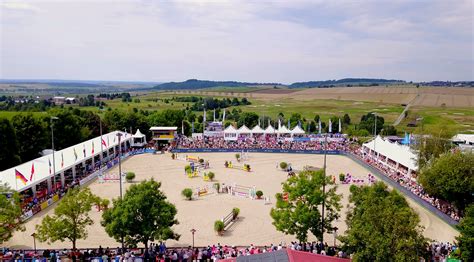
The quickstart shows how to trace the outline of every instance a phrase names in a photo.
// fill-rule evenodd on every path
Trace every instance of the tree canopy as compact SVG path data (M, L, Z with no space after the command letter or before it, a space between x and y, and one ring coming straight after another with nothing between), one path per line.
M358 187L353 185L350 189L351 194L349 200L353 205L349 211L346 221L348 228L344 236L340 236L339 238L343 244L343 249L353 254L353 261L417 261L420 256L423 256L427 245L427 241L422 234L422 228L419 224L419 218L417 213L410 208L404 197L394 190L388 190L386 185L382 182L378 182L371 186L366 186Z
M304 171L282 183L283 193L276 193L277 202L276 207L272 209L270 214L273 219L273 224L277 230L288 234L295 235L298 240L302 242L306 241L310 232L320 240L323 234L322 227L321 214L319 210L324 198L326 201L326 210L324 222L324 229L330 231L333 229L332 222L339 217L341 195L336 194L336 186L334 186L329 176L325 177L324 173L321 169L320 171ZM322 188L324 183L329 186L326 189L326 194L323 194Z
M464 218L460 222L457 227L460 232L460 236L456 237L460 250L460 258L464 261L474 261L474 204L471 204L466 210Z
M434 128L428 132L420 133L418 137L416 142L412 146L416 151L418 156L417 159L417 163L420 170L433 161L441 155L449 151L452 146L450 138L452 137L451 133L446 130L442 128Z
M436 159L429 165L424 168L419 175L418 180L424 188L426 192L432 195L446 200L454 204L459 210L462 213L466 206L474 202L474 198L473 194L474 190L474 153L465 153L457 152L455 153L447 153L442 155Z
M37 235L38 239L43 242L47 241L48 243L52 242L68 240L72 242L72 248L76 249L76 241L79 239L86 239L88 235L87 232L86 227L93 224L93 222L89 215L92 208L93 204L100 203L102 199L91 193L89 188L82 189L78 188L70 189L58 204L54 211L54 215L52 216L47 215L42 221L40 225L36 225Z
M15 230L25 230L20 221L22 213L20 202L19 193L12 191L7 185L0 184L0 245L9 240Z
M8 119L5 118L0 120L0 170L4 170L10 167L22 163L19 155L19 149L18 142L15 131L11 123Z
M167 198L160 189L162 183L152 180L148 181L144 181L138 184L131 185L122 199L113 199L113 207L107 210L103 214L103 219L102 223L108 235L119 241L123 238L125 242L130 246L135 246L139 243L143 243L147 248L149 242L156 240L179 239L179 235L170 228L174 225L179 224L176 218L177 210L175 206L166 200Z

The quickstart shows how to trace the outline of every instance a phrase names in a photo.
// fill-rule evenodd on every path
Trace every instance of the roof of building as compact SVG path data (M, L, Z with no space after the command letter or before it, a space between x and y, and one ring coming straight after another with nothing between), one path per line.
M241 126L238 130L238 133L242 133L243 134L248 133L252 133L250 129L245 125Z
M163 127L159 126L161 127L152 127L148 130L153 131L176 131L177 129L177 127Z
M223 259L219 261L228 262L252 262L256 261L261 262L304 262L308 261L331 262L345 262L350 261L350 259L346 259L328 256L311 253L309 252L297 251L289 249L283 249L281 250L275 251L247 256L241 256L234 258Z
M382 155L387 157L392 160L412 170L417 170L417 156L408 145L402 145L395 142L391 142L387 139L377 136L376 139L363 144L363 146L375 151Z
M138 128L136 132L133 136L135 138L142 138L146 136L142 133L141 133L139 129Z
M474 134L457 134L451 139L455 142L462 142L466 144L474 144Z
M305 132L301 127L297 125L296 127L291 130L291 133L296 134L304 134Z
M258 124L257 126L256 126L253 128L252 128L251 132L255 134L261 134L265 132Z
M224 133L237 133L237 131L234 126L230 125L226 128L225 127Z
M105 151L119 144L118 143L117 133L122 134L121 138L122 142L131 139L132 135L121 131L114 131L107 134L103 134L102 141L100 136L75 145L55 152L54 154L56 174L58 174L92 157L93 156L100 155L101 149ZM10 188L20 192L51 177L54 169L53 166L53 154L43 156L0 172L0 183L7 183ZM23 175L27 181L23 184L22 180L16 178L16 170Z

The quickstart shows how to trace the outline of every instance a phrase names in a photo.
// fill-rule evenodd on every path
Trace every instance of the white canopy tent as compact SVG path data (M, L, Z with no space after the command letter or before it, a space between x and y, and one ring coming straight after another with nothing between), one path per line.
M114 131L107 134L100 136L61 150L55 151L54 155L55 163L53 163L53 156L52 154L40 157L0 172L0 183L7 183L10 188L19 192L23 191L48 179L53 177L53 170L56 169L56 174L60 174L76 165L80 164L101 154L101 148L104 152L118 145L118 139L117 134L121 133L121 143L123 144L132 139L132 135L121 131ZM16 177L16 170L25 177L27 181L24 182ZM52 168L54 164L56 168Z
M390 159L395 162L404 166L412 171L416 171L418 167L416 161L417 163L417 155L411 150L409 146L400 144L386 140L379 136L377 136L376 139L363 144L363 149L371 150L375 152L379 155L385 156L386 158Z
M285 126L280 126L278 130L277 129L276 133L281 134L287 134L291 133L290 129L289 131L288 128Z
M294 127L292 131L291 129L291 133L294 134L305 134L305 132L301 127L297 125L295 128Z
M237 140L238 135L238 131L234 126L230 125L224 130L224 140L228 140L233 141Z
M239 128L237 133L240 134L250 134L252 133L250 129L245 125L244 125Z
M133 138L132 143L132 147L142 147L146 145L146 137L138 128L136 132L132 137Z
M265 130L264 130L258 125L256 126L251 130L252 134L261 134L265 133Z
M265 129L264 133L267 134L275 134L276 130L275 132L275 128L274 128L270 125Z

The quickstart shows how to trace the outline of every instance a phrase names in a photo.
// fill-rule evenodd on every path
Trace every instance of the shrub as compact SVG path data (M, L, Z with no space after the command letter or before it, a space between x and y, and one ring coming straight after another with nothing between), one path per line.
M204 163L204 159L200 158L199 161L200 164Z
M237 160L238 162L240 158L240 155L241 154L237 153L236 152L235 157Z
M285 162L281 162L280 164L280 168L284 170L286 170L286 169L288 166L289 165Z
M191 173L191 166L190 165L186 165L185 168L185 172L187 173Z
M263 192L261 190L257 190L259 191L256 191L256 195L259 200L263 195Z
M217 191L219 194L220 190L220 183L214 183L214 187Z
M251 169L249 164L245 164L244 167L245 170L250 172Z
M233 217L233 219L236 219L238 216L240 212L240 209L235 207L235 208L232 209Z
M225 226L223 221L219 220L216 220L214 224L214 229L220 236L223 233L224 229Z
M176 157L174 153L172 153L171 156L172 159L174 160Z
M339 173L339 181L343 182L345 180L345 176L342 172L340 175Z
M183 197L184 196L187 200L192 200L192 197L193 193L192 189L188 188L184 188L186 189L183 189L181 193Z
M207 175L210 181L211 181L215 178L215 174L213 172L209 172Z
M134 172L127 172L125 177L127 182L129 182L133 181L133 180L136 176Z

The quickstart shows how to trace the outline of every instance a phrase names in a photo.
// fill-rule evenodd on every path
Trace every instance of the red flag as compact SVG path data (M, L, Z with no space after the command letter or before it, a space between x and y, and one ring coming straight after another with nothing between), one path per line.
M92 140L92 156L94 153L94 144Z
M105 140L104 139L100 139L102 140L102 144L106 147L107 146Z
M32 181L35 170L34 168L34 164L32 161L31 173L30 177L30 181Z

